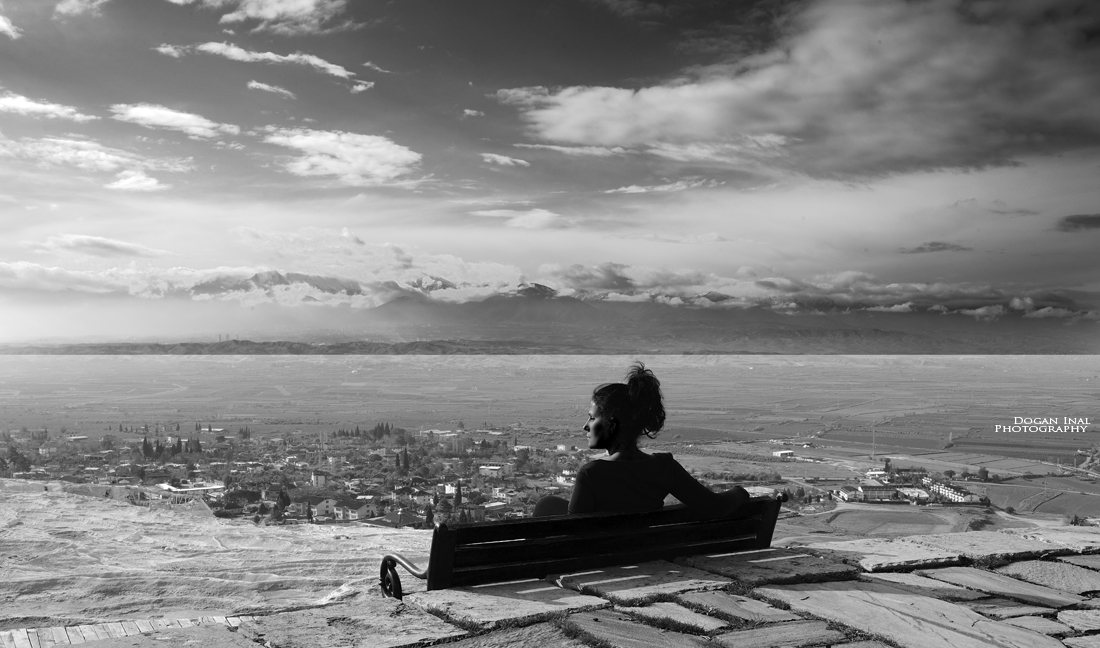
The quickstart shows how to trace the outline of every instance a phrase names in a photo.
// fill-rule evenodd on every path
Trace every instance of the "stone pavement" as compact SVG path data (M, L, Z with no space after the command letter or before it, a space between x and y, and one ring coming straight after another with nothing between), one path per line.
M1100 527L987 531L833 542L728 555L698 556L529 580L429 592L416 588L401 601L380 598L373 582L342 587L341 595L312 607L264 615L171 620L109 620L92 625L0 631L0 648L47 648L58 644L95 643L97 648L204 648L263 645L269 648L393 648L442 644L459 648L581 647L648 648L780 648L784 647L905 648L1100 648L1100 532Z

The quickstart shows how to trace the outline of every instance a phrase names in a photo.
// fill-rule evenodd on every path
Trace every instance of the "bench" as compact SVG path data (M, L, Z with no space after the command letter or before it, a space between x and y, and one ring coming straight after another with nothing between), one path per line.
M602 567L633 564L692 555L727 553L769 548L780 507L786 496L755 496L730 517L704 520L681 504L653 512L620 514L598 513L534 518L471 524L441 524L434 530L428 565L423 570L398 553L383 556L380 571L380 584L384 596L400 599L403 591L396 568L398 564L418 579L427 579L427 590L434 590L529 578L543 578L549 574L570 573Z

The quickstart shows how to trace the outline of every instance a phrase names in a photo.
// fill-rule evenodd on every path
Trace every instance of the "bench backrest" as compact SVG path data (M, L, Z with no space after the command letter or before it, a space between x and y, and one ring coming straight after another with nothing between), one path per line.
M781 503L773 497L753 497L732 517L698 521L686 507L671 507L656 512L625 514L591 514L536 518L474 524L440 525L434 532L428 570L428 590L528 578L541 578L547 575L692 555L737 552L769 547Z

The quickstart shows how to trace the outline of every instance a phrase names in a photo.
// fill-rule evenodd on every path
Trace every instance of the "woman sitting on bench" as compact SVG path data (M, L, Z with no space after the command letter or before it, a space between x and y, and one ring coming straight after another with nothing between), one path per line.
M640 512L661 510L666 496L670 493L689 508L704 517L722 517L732 514L749 499L748 493L739 486L721 494L715 493L692 477L669 453L648 454L639 449L638 442L642 434L653 439L663 426L665 419L660 383L652 372L639 362L631 367L625 383L613 383L600 386L593 393L588 422L584 427L590 449L606 450L607 455L584 465L578 473L571 498L568 502L557 496L545 496L536 503L534 516L543 516L598 512Z

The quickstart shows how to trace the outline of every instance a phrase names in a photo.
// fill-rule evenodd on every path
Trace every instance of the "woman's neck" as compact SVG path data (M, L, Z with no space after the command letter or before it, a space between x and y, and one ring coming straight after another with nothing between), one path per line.
M609 461L635 461L649 459L651 456L643 452L635 445L620 449L613 451L608 449L608 456L601 459Z

